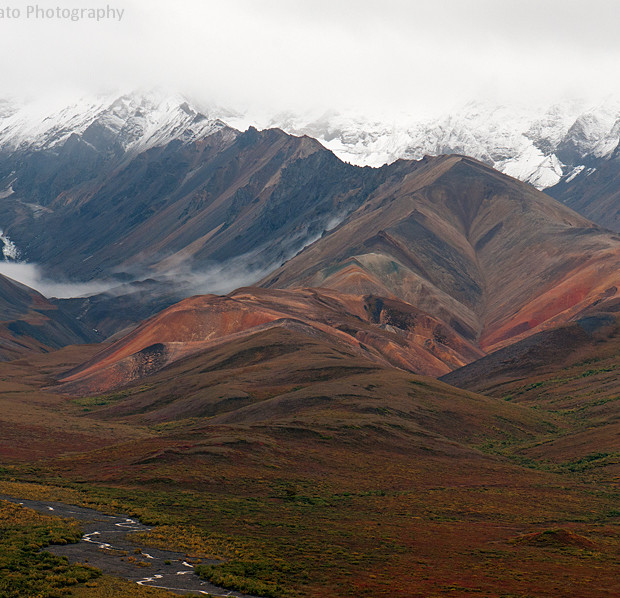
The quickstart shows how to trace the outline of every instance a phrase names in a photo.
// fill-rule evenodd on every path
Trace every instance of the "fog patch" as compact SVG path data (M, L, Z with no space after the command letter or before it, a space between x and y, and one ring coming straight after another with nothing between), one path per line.
M48 279L41 268L37 264L22 262L4 261L0 261L0 274L4 275L25 285L37 291L47 297L66 298L88 296L103 292L119 284L117 283L101 281L78 283L53 280Z
M267 257L269 253L269 245L264 245L252 251L219 263L215 263L195 269L188 267L178 267L166 271L161 274L162 279L168 282L174 282L185 297L196 294L226 294L241 287L252 286L270 274L342 223L351 211L344 211L330 217L320 226L319 231L313 234L309 232L307 227L287 239L282 245L278 256Z
M281 265L284 260L279 260L263 266L258 265L252 258L256 257L256 251L226 261L222 263L215 263L197 270L186 268L179 268L163 273L159 281L174 282L177 286L179 293L186 297L199 294L226 294L238 288L253 285Z
M257 257L255 253L241 256L222 263L215 263L196 271L188 267L178 266L159 273L155 275L135 272L135 276L132 281L122 282L115 280L103 280L87 282L76 282L53 280L47 277L44 271L38 264L0 260L0 273L37 291L46 297L62 299L80 297L87 297L104 293L113 296L129 295L141 290L144 283L150 283L153 294L157 295L158 284L164 293L170 293L173 285L173 293L179 299L198 294L226 294L240 287L252 285L281 265L282 259L263 267L258 265L252 258Z
M174 264L156 271L153 265L135 266L130 270L119 270L108 279L86 282L74 282L48 278L43 268L38 264L0 259L0 273L38 291L45 296L62 299L91 296L105 293L111 296L123 296L145 291L145 285L150 286L153 295L164 294L177 297L179 300L192 295L207 294L226 294L238 288L253 285L276 270L307 247L334 229L346 218L350 211L344 211L326 218L320 225L314 227L306 226L281 244L277 251L273 251L274 247L266 244L250 252L219 262L215 262L197 267L189 261ZM125 278L124 282L118 281L121 276Z

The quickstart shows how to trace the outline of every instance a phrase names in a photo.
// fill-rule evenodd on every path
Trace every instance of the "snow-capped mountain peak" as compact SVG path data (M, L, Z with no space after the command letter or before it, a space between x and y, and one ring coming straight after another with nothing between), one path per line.
M139 92L118 96L87 97L63 105L49 99L18 103L0 102L0 148L12 151L49 149L62 144L72 135L81 135L87 142L96 141L117 148L125 152L137 152L175 140L190 142L210 134L226 126L221 120L206 116L193 107L183 96L154 91L146 93Z
M604 104L592 107L581 101L567 100L548 107L499 106L489 102L470 102L445 115L429 119L412 115L391 119L367 118L360 114L329 112L318 115L279 114L267 121L267 126L277 126L291 133L312 135L344 160L354 164L376 166L392 162L400 158L420 159L425 155L457 153L471 156L488 163L502 172L528 182L541 189L555 184L589 159L610 156L620 141L620 103L608 101Z

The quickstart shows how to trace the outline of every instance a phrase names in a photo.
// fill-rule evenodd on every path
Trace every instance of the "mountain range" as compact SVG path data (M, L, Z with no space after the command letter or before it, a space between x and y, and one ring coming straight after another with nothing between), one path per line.
M592 304L611 300L617 294L618 236L604 231L541 192L469 157L455 155L403 160L377 168L348 165L311 137L297 137L276 129L238 131L218 119L206 117L180 98L133 95L102 103L66 107L34 128L27 111L5 109L4 125L0 129L0 162L6 190L0 203L0 218L13 252L44 267L48 275L74 280L109 279L111 290L95 299L65 301L65 306L93 328L113 334L183 297L198 293L226 292L249 283L274 288L322 287L349 295L402 301L434 321L470 347L451 357L441 348L450 369L468 362L478 351L489 352L539 330L575 318ZM599 148L614 145L602 139L588 150L613 169L615 154L607 158ZM134 316L115 318L113 305L121 302ZM420 372L440 374L445 366L418 366ZM138 290L151 284L148 300Z
M576 100L567 100L548 106L505 106L488 102L472 102L456 107L446 115L427 117L405 114L391 119L373 118L366 115L329 111L323 114L304 114L286 113L254 119L266 126L276 126L294 134L306 134L317 139L342 159L353 164L379 166L400 159L422 159L425 155L462 154L476 158L504 173L544 190L595 222L620 232L620 217L616 203L610 199L603 209L598 202L582 198L612 193L617 174L618 145L620 141L620 105L612 98L599 103Z
M220 585L255 596L414 596L524 595L609 598L617 586L620 550L617 507L620 238L617 228L618 134L615 111L587 112L569 103L531 118L511 120L505 111L477 106L402 134L331 114L309 124L280 114L280 127L240 127L245 115L210 107L201 110L180 96L133 94L57 107L6 102L0 106L0 231L4 259L76 290L95 282L98 290L85 296L50 298L0 274L0 491L12 496L64 501L137 517L154 528L131 541L191 555L183 566ZM84 586L67 579L80 596L129 596L136 586L105 576ZM110 574L136 567L135 580L160 585L148 572L150 554L138 547ZM62 586L59 576L41 566L35 574Z
M576 100L567 100L548 106L505 106L488 102L471 102L454 108L449 113L431 117L412 114L395 115L392 119L375 118L359 113L329 111L321 115L286 113L261 118L266 126L278 126L293 134L307 134L318 139L345 161L361 165L379 166L402 158L419 160L425 155L464 154L478 159L511 176L530 183L540 189L552 186L591 166L591 161L612 156L620 137L620 106L612 99L597 104Z
M620 217L612 199L617 170L616 151L620 138L620 107L612 99L599 104L573 100L542 107L507 107L486 102L471 102L443 116L423 117L409 114L388 120L349 112L254 114L191 101L180 95L154 90L117 96L88 97L80 100L62 98L27 102L5 101L0 104L0 197L13 199L9 204L2 202L0 229L10 231L15 247L3 243L8 255L17 249L30 261L44 261L61 274L53 259L54 248L66 238L60 222L50 224L56 243L35 242L28 233L35 218L51 217L50 210L61 220L78 207L84 213L91 201L121 202L135 192L130 188L110 190L103 182L125 169L125 179L148 175L148 201L165 204L166 185L174 185L194 161L206 158L204 151L198 156L191 143L217 135L208 145L229 142L252 124L260 129L278 128L292 135L309 135L348 164L378 166L401 159L420 160L426 155L461 154L476 158L504 173L542 189L598 224L620 232ZM309 223L309 231L298 230L288 235L297 240L278 257L270 250L257 262L266 268L291 255L331 223L319 220ZM165 146L180 144L190 154L181 158L150 151ZM63 273L70 278L93 276L88 269L68 264ZM116 266L119 258L111 256L97 271L98 276ZM129 223L148 219L148 214L133 214ZM94 247L84 247L81 259L90 259ZM66 244L80 245L83 241L69 237ZM86 228L84 235L97 236L97 232ZM167 180L157 176L165 168ZM597 197L611 196L607 203ZM193 176L193 187L201 184ZM115 236L122 236L128 231L120 230ZM113 197L101 199L112 191ZM144 211L139 204L132 209ZM101 231L106 225L96 223ZM337 209L331 216L340 217ZM211 259L205 254L199 260Z

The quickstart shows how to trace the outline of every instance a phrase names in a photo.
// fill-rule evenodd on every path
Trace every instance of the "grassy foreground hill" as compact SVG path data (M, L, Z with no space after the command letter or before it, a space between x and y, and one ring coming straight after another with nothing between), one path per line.
M617 484L620 474L620 334L620 321L614 313L593 313L572 324L544 332L489 356L444 377L446 381L463 388L472 389L508 402L555 414L568 423L568 430L540 441L496 447L524 460L541 461L549 468L574 472L587 479Z

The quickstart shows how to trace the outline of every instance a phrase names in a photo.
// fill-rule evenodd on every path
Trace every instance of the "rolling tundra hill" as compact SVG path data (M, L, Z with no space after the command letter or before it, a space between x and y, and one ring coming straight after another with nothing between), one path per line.
M594 310L575 322L536 334L446 375L442 379L449 384L465 389L473 390L512 403L556 413L570 423L569 429L560 434L552 435L543 442L514 443L509 452L520 457L543 460L576 472L585 477L613 482L620 473L620 380L617 373L620 368L620 323L617 301L604 312Z
M3 367L2 398L13 407L0 413L0 428L14 431L16 413L28 421L19 421L19 433L33 439L29 446L13 442L14 432L4 436L0 447L10 467L0 471L0 489L8 493L122 510L158 526L140 541L188 552L198 560L224 555L226 561L212 569L224 585L248 590L259 587L282 596L357 596L364 592L379 596L446 595L493 594L498 586L517 595L571 595L581 598L606 597L617 582L618 559L617 504L609 475L589 477L602 458L590 449L580 454L569 440L580 426L569 409L559 412L553 403L524 403L456 388L443 382L402 371L345 341L334 331L327 335L320 322L305 326L300 317L322 302L332 303L322 317L338 323L337 301L353 306L353 299L334 293L251 290L239 291L238 302L260 303L263 313L287 298L289 323L249 328L246 334L230 334L119 389L101 393L90 387L68 399L53 382L71 363L78 374L80 355L93 355L93 347L65 350ZM594 343L614 332L586 326ZM220 319L224 329L233 328L240 310ZM172 320L165 330L172 335L182 322ZM363 329L364 324L351 317L345 323ZM306 567L318 555L322 556L310 573ZM596 588L586 579L597 574Z
M526 410L471 393L463 392L430 378L415 376L392 367L376 354L367 355L332 335L318 333L300 323L256 328L246 334L226 338L221 342L172 362L166 368L154 368L149 376L126 386L120 395L85 386L81 377L69 376L69 383L47 389L55 392L82 390L81 394L102 397L89 408L89 418L146 425L176 422L180 430L197 426L207 430L246 429L249 438L262 431L275 436L288 428L315 433L320 430L355 439L354 425L366 429L369 435L382 437L387 445L409 446L409 451L427 443L427 449L444 453L471 451L471 446L487 435L502 437L508 430L526 440L545 431L549 423Z
M607 480L598 478L596 487L567 467L552 470L544 457L510 454L506 447L543 446L572 428L570 415L461 390L431 378L418 376L369 359L332 336L313 334L302 326L276 326L231 338L216 347L186 356L119 391L70 398L43 388L97 348L75 347L2 365L0 425L2 429L0 491L17 497L95 506L101 510L128 513L156 527L135 540L145 547L156 546L189 553L193 562L222 558L224 562L203 569L223 586L278 596L384 596L493 594L498 586L517 595L570 595L581 598L606 598L618 582L617 500ZM106 578L84 589L84 597L105 591ZM587 580L596 575L596 588Z

